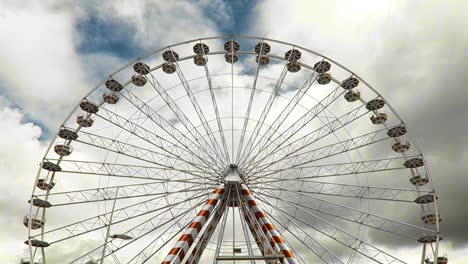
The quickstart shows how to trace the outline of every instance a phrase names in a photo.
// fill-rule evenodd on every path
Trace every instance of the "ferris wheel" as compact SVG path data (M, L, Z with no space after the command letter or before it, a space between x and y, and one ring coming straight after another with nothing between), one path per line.
M447 257L439 252L439 225L442 219L437 208L437 197L422 153L406 125L385 99L359 76L328 57L298 45L266 38L245 36L220 36L189 40L153 51L118 69L81 99L61 125L41 163L30 200L30 212L22 220L28 231L29 254L20 263L289 263L414 263L414 259L423 263L447 263ZM403 254L395 249L397 244L413 248L420 245L420 250Z

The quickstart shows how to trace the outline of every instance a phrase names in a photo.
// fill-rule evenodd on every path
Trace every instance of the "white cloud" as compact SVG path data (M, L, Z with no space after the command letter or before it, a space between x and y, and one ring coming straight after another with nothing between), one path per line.
M1 8L0 15L0 40L3 44L0 53L2 59L0 63L0 77L2 81L1 90L9 100L20 106L30 115L36 119L45 121L48 126L55 128L59 122L71 109L70 105L83 95L89 86L84 75L80 59L76 53L73 41L73 18L71 14L57 10L52 12L47 5L32 4L18 8L10 7L4 3Z
M0 121L2 129L0 131L0 166L0 172L2 184L0 184L0 206L2 209L0 215L0 224L4 238L0 247L0 259L5 262L14 263L18 261L18 256L26 247L21 246L27 235L27 230L22 223L22 216L26 214L28 209L27 201L32 189L35 177L40 161L45 150L45 143L38 140L41 135L41 128L31 123L24 123L24 113L17 109L13 109L7 106L0 106ZM5 101L1 96L0 101Z

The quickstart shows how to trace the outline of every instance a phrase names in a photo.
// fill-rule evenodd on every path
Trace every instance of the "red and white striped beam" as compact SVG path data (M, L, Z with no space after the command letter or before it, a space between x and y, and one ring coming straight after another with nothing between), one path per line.
M175 245L170 251L166 258L160 264L180 264L181 262L189 251L191 246L201 230L208 220L214 209L223 196L225 191L223 183L215 189L210 197L206 203L191 223Z
M245 220L249 228L249 229L253 236L259 249L263 256L268 255L272 255L274 252L274 250L269 243L267 239L265 234L262 231L253 214L247 209L248 207L249 206L245 203L241 203L241 209L243 213L244 217ZM268 264L272 263L276 263L276 261L269 261Z
M214 212L213 216L209 222L206 228L195 247L192 251L188 259L187 263L192 264L198 264L201 257L205 249L221 218L225 211L227 203L225 199L223 199L221 205L216 208L216 212Z
M245 184L241 184L241 191L242 197L247 203L250 210L255 216L256 219L261 226L262 229L265 234L270 242L271 245L275 250L277 254L284 254L285 258L289 264L296 264L298 263L292 251L291 251L279 232L273 224L267 217L267 216L263 211L257 204L250 190Z

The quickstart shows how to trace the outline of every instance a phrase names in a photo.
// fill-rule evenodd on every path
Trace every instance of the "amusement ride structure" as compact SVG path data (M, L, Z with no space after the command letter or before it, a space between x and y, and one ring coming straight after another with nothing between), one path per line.
M260 37L238 36L221 36L190 40L152 51L117 70L80 100L61 125L41 163L30 200L30 213L24 217L24 224L28 229L29 256L20 263L159 263L163 264L178 263L413 263L415 258L422 263L447 263L447 257L439 251L439 226L442 219L438 211L436 194L422 153L405 123L384 98L360 77L330 58L298 45ZM409 249L421 247L415 252L397 250L397 244Z

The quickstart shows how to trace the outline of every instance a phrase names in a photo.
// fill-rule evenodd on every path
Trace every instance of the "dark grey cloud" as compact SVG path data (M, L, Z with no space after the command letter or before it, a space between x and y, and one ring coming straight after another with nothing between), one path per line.
M466 73L467 62L464 47L468 39L464 31L463 19L458 9L463 9L463 4L450 3L442 13L432 9L419 12L413 12L421 8L421 4L412 2L402 10L407 28L398 26L386 28L381 47L372 64L374 71L373 81L385 97L395 108L412 131L426 158L439 198L439 205L443 221L440 230L447 240L461 246L468 244L468 230L464 219L468 218L468 211L466 206L468 178L464 176L468 166L464 161L467 157L468 143L465 132L468 128L468 91L465 86L468 81ZM408 29L419 28L415 33Z

